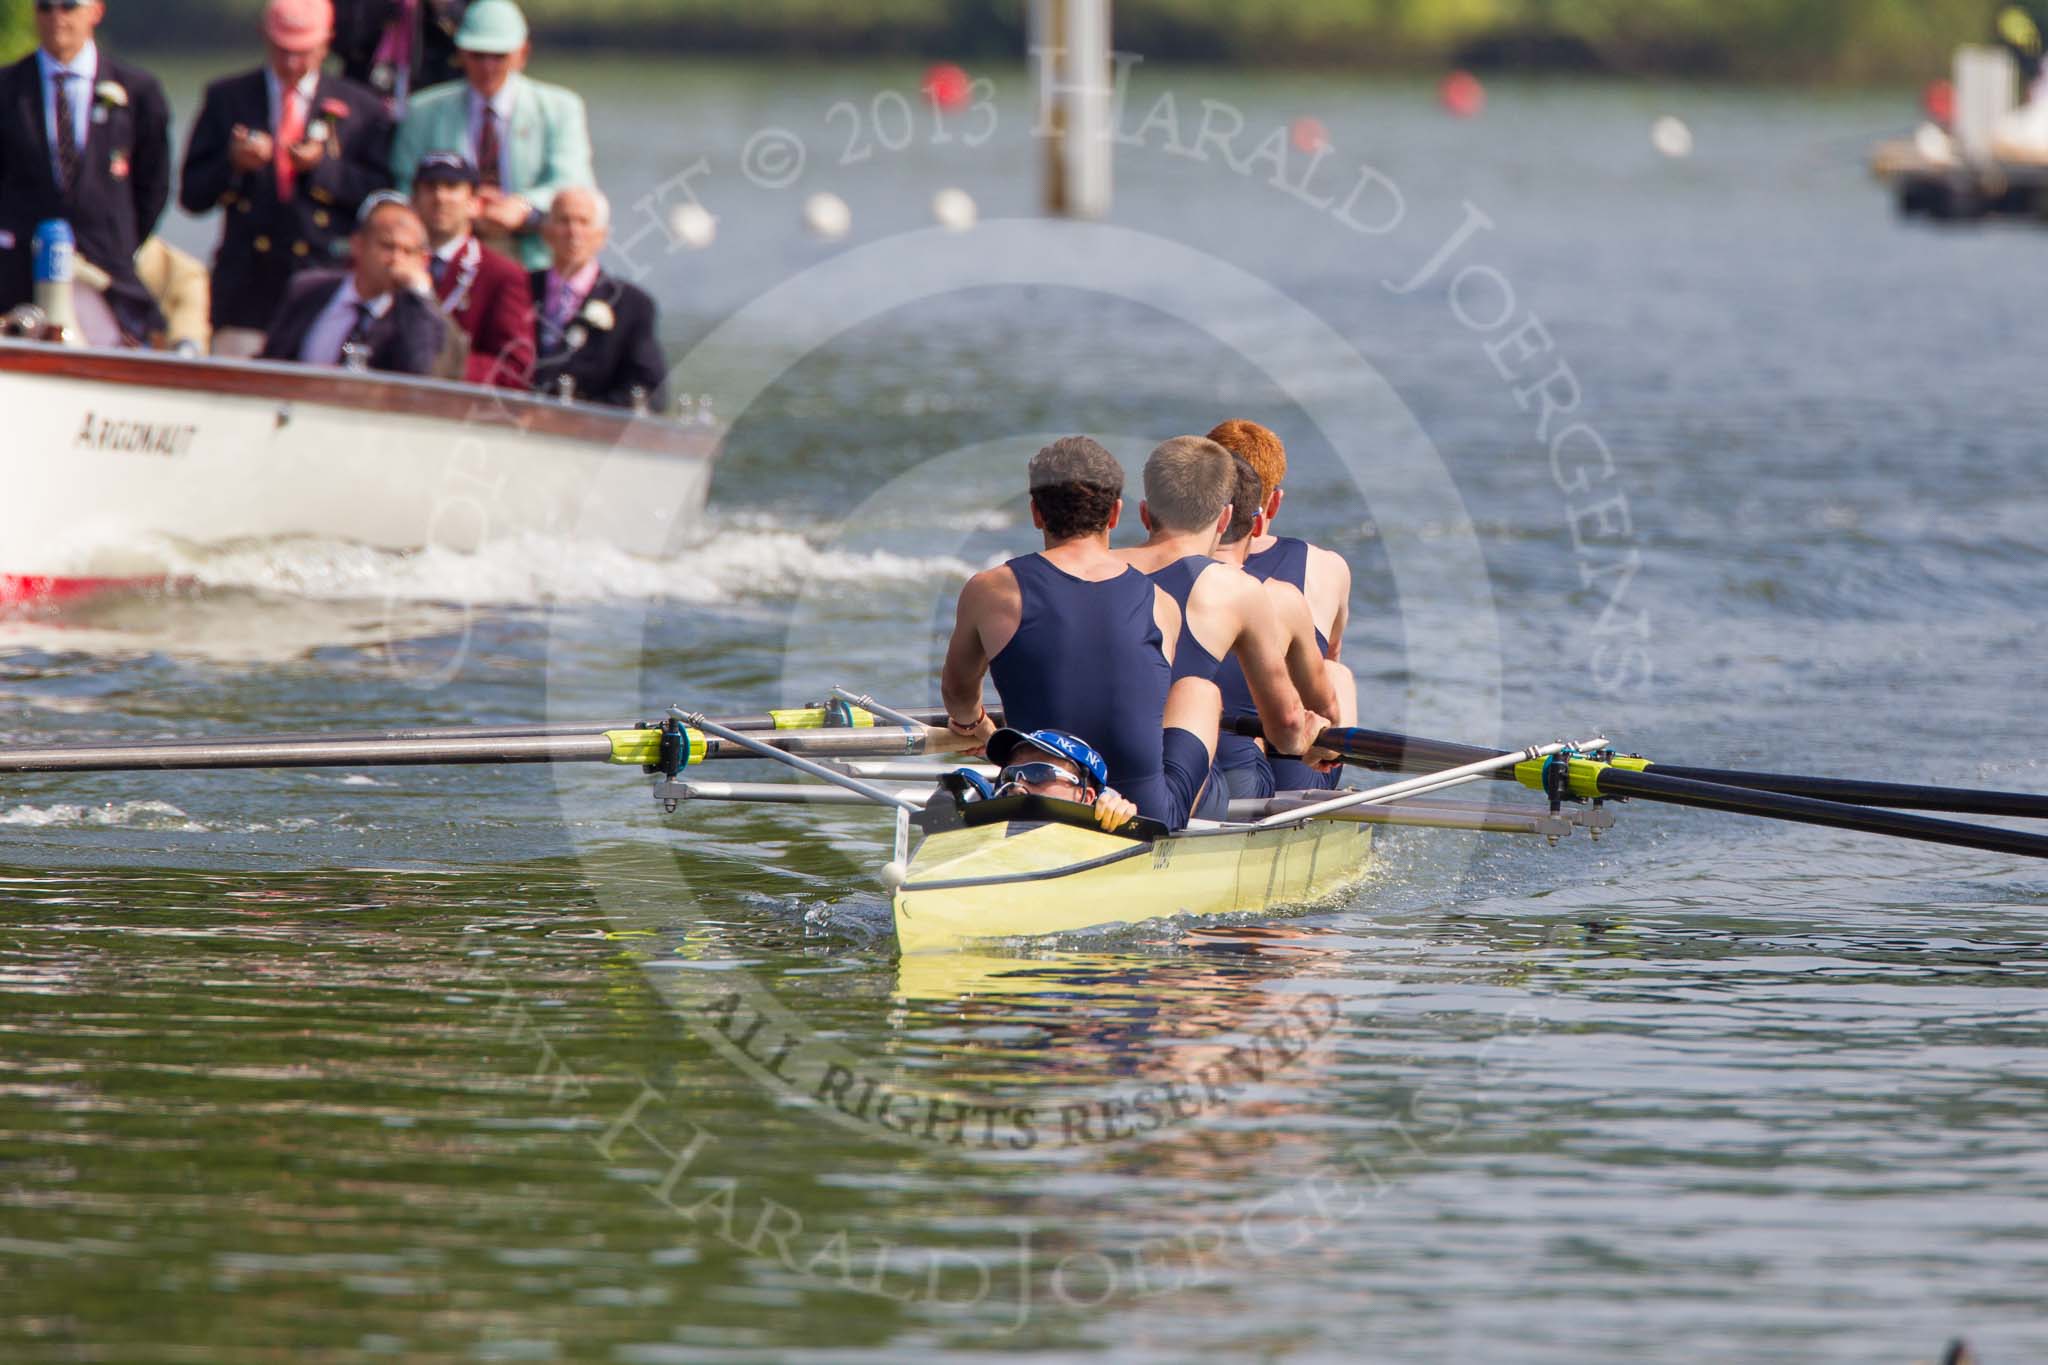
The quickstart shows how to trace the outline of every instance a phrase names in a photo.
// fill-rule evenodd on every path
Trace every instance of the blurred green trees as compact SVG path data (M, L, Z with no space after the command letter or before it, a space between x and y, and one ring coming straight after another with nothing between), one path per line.
M1270 64L1297 62L1428 69L1452 61L1685 74L1858 80L1933 74L1945 70L1955 43L1990 39L1999 0L1266 0L1115 0L1118 45L1160 60L1196 58ZM707 54L725 51L1010 56L1021 52L1025 0L521 0L547 42L638 46ZM248 41L261 0L152 0L109 7L111 36L132 49L163 45L173 35L186 46ZM25 22L30 0L0 0L0 44Z
M32 0L0 0L0 61L11 62L27 52L34 44L32 13Z

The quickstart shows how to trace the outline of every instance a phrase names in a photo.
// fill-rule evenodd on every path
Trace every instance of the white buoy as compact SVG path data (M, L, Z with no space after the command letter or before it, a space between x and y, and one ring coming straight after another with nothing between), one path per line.
M946 229L958 232L970 230L978 220L978 210L974 200L966 191L956 188L945 188L936 193L932 202L932 213L938 224Z
M1681 159L1690 156L1694 148L1693 134L1687 125L1677 117L1668 115L1659 118L1653 123L1650 135L1652 144L1659 153L1668 158Z
M716 218L699 203L692 201L677 205L671 213L669 223L672 233L676 240L693 249L702 249L711 245L716 235Z
M804 202L803 215L806 226L814 236L828 241L842 239L849 232L851 224L850 209L843 199L831 192L817 192Z

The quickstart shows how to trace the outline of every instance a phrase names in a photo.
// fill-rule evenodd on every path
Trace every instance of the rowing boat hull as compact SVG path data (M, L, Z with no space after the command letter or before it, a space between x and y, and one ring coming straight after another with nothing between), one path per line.
M1313 821L1261 830L1240 827L1204 830L1140 842L1069 824L1008 822L935 832L920 844L893 899L897 937L904 953L955 950L979 940L1055 934L1179 916L1256 915L1327 899L1362 879L1373 863L1371 826Z
M426 380L271 364L188 359L140 352L91 352L0 341L0 405L9 428L0 457L0 595L51 601L97 587L160 578L169 568L161 542L191 547L308 536L404 552L432 547L468 552L491 542L543 533L601 541L635 555L660 556L688 536L700 514L717 445L716 433L622 412Z

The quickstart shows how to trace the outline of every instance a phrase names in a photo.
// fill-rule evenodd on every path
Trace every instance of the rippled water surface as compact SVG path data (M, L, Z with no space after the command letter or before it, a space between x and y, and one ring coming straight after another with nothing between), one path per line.
M887 822L852 810L656 809L631 771L454 770L6 779L0 792L0 1354L10 1360L896 1361L993 1353L1049 1360L1925 1361L1964 1335L1995 1365L2048 1355L2044 873L2008 858L1637 806L1597 845L1402 831L1355 896L1297 916L898 960L873 872L887 857ZM1032 544L1019 466L1046 433L1101 432L1135 468L1148 442L1241 414L1280 428L1295 459L1283 525L1346 552L1356 576L1348 649L1368 722L1520 744L1591 732L1672 761L2041 789L2043 514L2038 326L2048 262L2027 230L1935 232L1898 223L1858 160L1911 106L1894 97L1507 85L1476 124L1442 121L1421 86L1142 67L1125 126L1174 93L1182 155L1161 121L1120 152L1117 235L1030 241L1039 281L919 296L961 239L847 272L853 254L922 227L935 189L963 185L993 221L1032 211L1026 80L999 70L992 116L891 150L897 68L674 68L590 62L546 71L586 88L624 237L641 196L691 166L720 238L706 254L639 248L671 342L733 428L702 541L655 565L568 540L402 559L326 543L157 548L184 587L0 628L0 744L579 717L625 723L680 700L718 712L813 698L831 681L925 704L961 576ZM796 296L847 328L795 353L788 333L715 330L802 274ZM847 1059L835 1089L762 1080L795 1032ZM766 189L739 169L750 138L772 127L805 144L795 184ZM1335 149L1307 183L1308 158L1246 160L1299 115L1321 118ZM797 203L818 188L848 201L855 231L838 247L805 236ZM1207 99L1243 115L1237 170L1194 145ZM1691 121L1698 154L1663 162L1646 135L1667 109ZM1426 284L1397 294L1475 214L1487 221ZM783 373L743 412L720 396L766 367ZM1589 432L1552 467L1547 443L1575 417ZM1545 377L1577 407L1542 429ZM204 71L171 78L187 114Z

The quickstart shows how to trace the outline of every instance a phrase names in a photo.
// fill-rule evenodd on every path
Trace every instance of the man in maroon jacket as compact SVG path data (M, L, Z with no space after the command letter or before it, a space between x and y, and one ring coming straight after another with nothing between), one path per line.
M415 174L413 202L428 231L435 291L445 313L469 335L470 351L465 377L471 382L525 391L531 387L534 358L534 309L528 277L514 261L482 245L471 229L479 206L477 169L459 153L435 152L421 158Z

